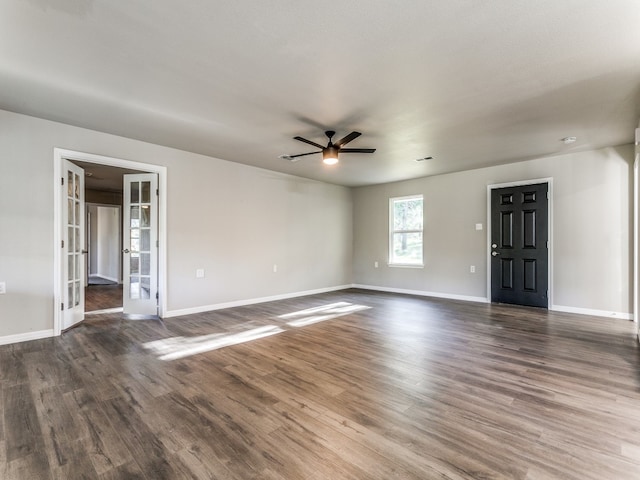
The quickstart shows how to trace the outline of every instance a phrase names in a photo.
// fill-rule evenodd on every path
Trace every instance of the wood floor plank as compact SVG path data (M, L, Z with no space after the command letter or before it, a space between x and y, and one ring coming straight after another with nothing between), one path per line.
M181 477L177 474L184 467L177 457L173 456L163 445L133 408L126 400L119 398L104 401L104 408L118 436L111 442L121 442L139 466L145 478L152 480L168 480Z
M73 392L72 398L75 405L71 404L71 410L78 422L81 433L77 436L84 444L86 453L96 471L100 475L134 460L130 451L123 443L118 433L118 427L111 423L109 414L102 407L102 403L87 391L82 390Z
M0 346L0 479L19 479L154 479L297 480L388 479L623 480L640 478L640 349L630 321L574 315L531 308L452 301L351 289L163 320L131 321L116 313L94 315L57 338ZM263 327L279 327L282 333L222 348L209 341ZM311 319L314 311L335 309L337 303L351 312ZM156 347L165 345L185 355L166 359ZM187 351L198 344L198 354Z
M102 474L97 477L100 480L146 480L146 478L143 474L138 464L132 461L123 465L121 465Z
M442 440L448 441L446 437L438 432L411 432L391 426L383 432L379 432L330 410L321 415L320 420L332 426L353 441L363 445L384 457L408 470L420 472L427 478L457 479L494 478L523 478L518 476L508 477L498 472L493 472L479 461L477 456L468 456L459 451L452 440L444 444Z
M36 452L7 462L1 466L0 472L2 480L20 480L29 479L48 480L53 479L52 473L49 468L44 455Z
M58 387L52 386L38 391L34 396L38 417L43 433L43 439L49 463L53 469L62 467L70 462L77 462L80 457L87 457L84 455L76 455L72 447L74 440L81 437L81 433L74 419L68 410L53 407L64 400Z
M2 389L4 400L4 413L6 446L7 450L6 457L7 462L32 455L36 455L44 450L43 434L36 410L29 384L24 383Z
M15 345L7 345L0 348L0 380L3 386L7 387L22 383L28 382L28 377L26 368L23 359L23 355Z
M324 448L330 450L341 459L341 463L352 464L362 472L363 478L372 479L387 479L391 478L418 479L423 478L425 471L412 471L391 458L390 452L386 451L384 455L371 449L362 443L352 442L340 430L316 417L307 414L306 410L293 407L284 402L274 406L286 422L283 426L304 433L309 431L313 433L316 441Z

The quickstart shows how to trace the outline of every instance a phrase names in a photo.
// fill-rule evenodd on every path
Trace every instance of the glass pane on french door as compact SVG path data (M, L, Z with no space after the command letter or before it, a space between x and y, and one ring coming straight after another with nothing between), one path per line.
M157 315L157 265L158 257L157 234L158 203L156 174L136 174L124 176L124 236L123 240L124 262L124 294L123 311L128 314L149 315Z

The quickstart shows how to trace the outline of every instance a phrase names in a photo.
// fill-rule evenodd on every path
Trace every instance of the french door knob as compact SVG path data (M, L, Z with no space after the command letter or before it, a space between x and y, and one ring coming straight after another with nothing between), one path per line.
M123 249L122 252L126 254L130 253L130 250L128 249Z
M492 251L491 255L492 253L492 256L496 257L495 256L499 255L499 253L495 251Z

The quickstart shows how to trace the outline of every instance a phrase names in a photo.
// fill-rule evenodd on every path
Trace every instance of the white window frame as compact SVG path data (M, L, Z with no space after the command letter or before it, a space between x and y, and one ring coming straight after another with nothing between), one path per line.
M388 266L392 267L415 268L424 268L424 196L421 194L398 197L391 197L389 200L389 241ZM396 201L406 200L410 200L412 199L419 199L422 201L423 209L422 229L418 230L394 230L394 205ZM394 235L400 233L422 233L422 262L418 263L409 263L393 262L394 253Z

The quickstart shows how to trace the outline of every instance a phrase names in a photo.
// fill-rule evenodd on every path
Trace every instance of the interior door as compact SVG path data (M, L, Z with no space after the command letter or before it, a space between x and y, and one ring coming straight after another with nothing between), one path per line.
M84 170L64 159L63 166L63 175L61 183L62 219L62 273L62 330L67 329L84 319L84 287L86 274L85 269L85 228L84 205Z
M157 174L133 174L124 176L123 223L123 313L131 315L157 316L158 312L158 246L157 242L158 222L158 183Z
M491 296L492 302L507 303L548 308L548 183L542 183L495 189L491 190Z

